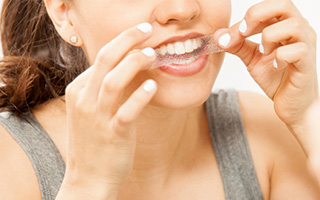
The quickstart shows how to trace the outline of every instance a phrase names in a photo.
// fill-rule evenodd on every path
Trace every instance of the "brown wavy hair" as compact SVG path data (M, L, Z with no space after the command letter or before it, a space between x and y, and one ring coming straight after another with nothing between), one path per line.
M4 0L1 15L1 35L3 54L4 55L0 62L0 111L9 111L18 115L29 110L37 105L54 98L64 95L66 86L88 67L88 62L82 49L68 44L59 36L47 13L43 0Z

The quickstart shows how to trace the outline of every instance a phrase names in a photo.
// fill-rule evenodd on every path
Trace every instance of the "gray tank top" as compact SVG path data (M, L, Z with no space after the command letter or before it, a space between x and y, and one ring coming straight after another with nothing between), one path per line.
M206 107L212 143L219 167L225 190L226 200L259 200L263 199L251 156L241 117L237 94L235 90L229 90L227 91L222 90L212 93L206 103ZM23 149L29 158L32 164L39 182L42 200L54 200L59 190L64 176L65 168L65 164L57 148L49 136L31 113L25 113L21 118L7 112L0 113L0 123L12 136Z

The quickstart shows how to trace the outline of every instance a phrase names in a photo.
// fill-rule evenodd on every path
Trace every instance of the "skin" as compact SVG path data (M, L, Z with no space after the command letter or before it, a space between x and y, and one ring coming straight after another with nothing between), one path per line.
M320 165L320 161L319 157L320 153L320 149L318 144L320 143L320 137L319 133L320 127L319 121L320 117L320 98L312 104L308 109L308 110L305 115L305 133L309 133L310 135L308 138L308 142L310 145L310 149L314 150L309 154L310 166L311 170L315 173L319 184L320 184L320 169L319 171Z
M76 35L80 38L76 45L83 48L92 66L68 86L65 97L66 103L57 98L39 106L32 111L40 123L49 134L57 146L66 162L66 175L57 199L224 199L223 186L210 139L205 109L203 104L209 95L222 63L224 53L210 55L206 67L199 73L186 77L171 76L158 70L149 70L149 63L155 58L141 54L141 49L155 46L170 37L195 32L207 35L215 33L217 40L226 33L231 34L231 42L226 46L221 46L225 51L239 56L248 67L250 74L273 101L256 94L245 92L238 92L243 121L260 185L265 199L320 199L320 191L315 179L308 166L305 152L311 151L306 140L300 139L301 130L304 125L302 115L318 95L315 72L315 33L289 0L266 0L250 8L244 18L248 27L247 32L243 33L239 32L239 22L228 29L231 9L230 1L214 0L180 0L96 1L79 0L75 1L45 0L48 12L62 38L69 42L70 35ZM40 193L32 167L25 154L8 134L0 134L0 156L3 161L0 165L1 176L0 187L0 197L6 199L18 199L29 197L33 199L40 199ZM263 33L264 56L258 50L258 45L246 40L246 37L259 32ZM143 22L149 22L153 28L153 32L143 33L134 26ZM154 80L157 86L151 91L142 90L146 80ZM274 69L272 65L275 57L280 69ZM299 28L292 31L292 23ZM304 148L300 146L295 137L297 137ZM0 132L7 133L2 127Z

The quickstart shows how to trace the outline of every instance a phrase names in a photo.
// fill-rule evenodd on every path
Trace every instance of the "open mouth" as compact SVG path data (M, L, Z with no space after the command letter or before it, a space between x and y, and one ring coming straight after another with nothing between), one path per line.
M155 49L157 56L157 58L154 64L155 65L159 67L165 65L186 65L191 63L198 59L201 55L201 53L204 48L208 42L202 37L197 37L199 38L189 39L183 42L179 42L171 43L164 45L163 45L159 48Z

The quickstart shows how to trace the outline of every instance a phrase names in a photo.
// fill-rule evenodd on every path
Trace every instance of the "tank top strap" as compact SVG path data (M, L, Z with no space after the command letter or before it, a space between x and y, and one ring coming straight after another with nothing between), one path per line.
M226 200L261 200L263 197L259 184L252 159L247 139L243 125L241 115L240 108L236 91L232 89L228 90L220 90L212 93L210 97L205 104L206 106L211 139L221 176L223 181L226 198Z
M37 177L41 192L41 196L43 200L54 200L56 197L62 183L65 171L65 164L63 159L57 148L45 130L41 126L35 118L30 112L24 114L19 117L11 113L7 112L2 112L0 115L0 123L9 133L23 149L29 158L34 169Z

